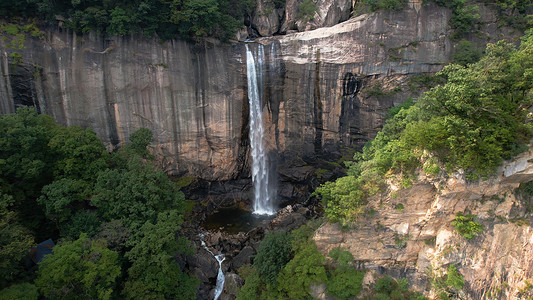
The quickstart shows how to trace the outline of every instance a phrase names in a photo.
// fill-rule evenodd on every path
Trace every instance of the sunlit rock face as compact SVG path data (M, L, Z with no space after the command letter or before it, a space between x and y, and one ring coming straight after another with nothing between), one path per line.
M451 264L456 265L466 283L461 293L461 299L520 299L533 274L533 264L531 258L533 254L533 233L531 227L530 198L515 191L518 186L533 180L533 148L521 154L498 169L497 175L484 181L470 182L465 180L464 174L456 173L445 178L420 176L411 188L403 189L391 194L370 199L368 206L373 208L374 213L363 216L351 230L343 230L339 224L326 224L316 231L314 238L320 251L326 254L335 247L342 247L352 253L359 267L402 278L407 278L412 286L433 298L437 295L430 293L430 270L437 272L443 271ZM476 215L476 220L483 225L483 231L470 240L461 236L451 224L457 213Z
M186 173L210 181L250 177L249 135L248 130L249 119L245 43L224 44L214 41L193 44L178 40L164 42L139 36L110 37L93 34L78 35L66 30L50 29L44 39L28 38L21 52L24 62L17 65L10 64L9 54L15 51L5 46L8 41L1 41L0 79L0 113L12 113L16 106L35 106L42 112L55 117L60 124L92 127L110 149L128 142L129 135L141 126L153 130L154 138L151 148L162 168L170 174L181 175ZM263 117L266 143L271 155L279 158L278 168L281 180L304 183L315 174L307 165L316 157L340 158L347 146L359 146L374 136L382 125L388 109L412 95L407 86L408 76L437 72L449 58L451 49L447 34L449 10L433 5L422 6L412 2L405 11L379 13L361 16L331 27L272 37L259 38L255 41L264 45L265 52L264 97ZM287 199L306 191L282 184L279 190ZM379 85L380 93L370 92Z

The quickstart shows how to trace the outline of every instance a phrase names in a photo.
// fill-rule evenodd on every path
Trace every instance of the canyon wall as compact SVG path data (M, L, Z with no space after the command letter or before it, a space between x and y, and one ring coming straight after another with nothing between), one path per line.
M358 267L391 275L397 278L407 278L412 286L433 298L438 295L429 293L431 288L430 279L446 272L447 267L453 263L464 278L465 284L457 298L464 299L528 299L532 297L531 281L533 277L533 265L530 258L533 252L533 233L531 227L531 195L517 192L518 186L533 180L533 149L528 150L499 169L497 176L485 181L466 182L463 174L457 173L449 177L422 177L409 188L370 199L368 212L349 230L343 229L337 224L325 224L317 230L314 238L319 249L325 254L335 247L343 247L352 253ZM451 224L458 213L473 214L483 227L482 233L469 240L460 235Z
M91 33L80 35L67 30L49 29L43 39L28 37L23 50L9 48L9 38L1 40L0 81L0 113L11 113L19 106L35 106L41 112L53 116L60 124L92 127L110 149L126 143L130 134L140 127L147 127L154 132L153 152L164 170L173 175L189 174L211 181L249 177L248 131L248 107L246 77L246 59L243 41L226 44L208 40L194 44L179 40L161 41L140 36L112 37ZM360 16L334 26L280 36L258 38L255 42L264 45L266 65L264 94L265 112L271 148L282 160L280 176L294 180L305 181L312 171L306 167L305 157L321 156L340 158L344 146L361 145L381 128L386 110L411 95L405 87L408 76L436 72L449 60L451 46L447 37L449 10L436 6L412 2L402 12L384 12ZM348 5L331 1L330 5L345 7L335 20L345 19ZM14 63L10 55L15 52L21 54L23 62ZM378 87L380 94L365 92ZM290 198L292 191L287 191L286 196Z

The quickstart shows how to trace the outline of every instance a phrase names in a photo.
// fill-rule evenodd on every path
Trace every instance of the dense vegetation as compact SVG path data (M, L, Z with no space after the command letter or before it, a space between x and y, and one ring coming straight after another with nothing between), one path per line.
M50 299L76 299L80 297L93 299L128 298L167 298L196 299L195 281L182 271L176 260L176 253L190 253L188 240L178 236L184 211L184 197L166 175L153 166L146 148L153 137L148 129L141 129L131 135L131 144L110 155L91 129L57 126L51 117L37 114L30 109L18 109L16 114L0 116L0 236L1 240L0 257L0 299L9 298L26 289L28 299L37 299L39 294ZM35 244L49 238L59 240L51 255L46 256L39 265L37 273L22 262Z
M479 62L465 66L452 64L444 68L438 75L446 79L446 83L435 87L420 97L414 105L397 109L373 141L364 146L363 153L356 154L349 170L349 175L319 187L314 194L321 196L327 218L333 221L351 222L364 211L364 205L368 197L384 190L387 181L408 187L419 170L431 175L450 173L462 169L470 181L490 176L504 159L508 159L522 151L532 135L530 109L533 105L533 31L529 30L524 37L519 50L505 41L487 45L486 54Z
M133 1L119 0L93 0L89 1L73 0L61 0L57 1L43 0L2 0L0 4L0 18L11 18L16 17L37 18L51 24L57 24L60 20L67 27L81 33L93 30L108 33L112 35L123 35L142 32L147 35L157 34L162 39L174 38L179 36L188 39L195 37L214 37L224 40L228 40L242 24L244 14L250 8L251 2L247 0L137 0Z
M337 299L351 299L364 293L367 298L376 299L427 299L420 294L410 291L405 279L397 281L389 277L378 278L374 286L367 287L363 293L363 280L365 272L356 269L353 264L354 258L351 253L341 248L335 248L330 251L328 260L318 251L311 237L314 231L313 225L305 225L289 233L281 232L269 232L261 243L257 254L252 265L245 265L238 272L245 278L245 282L236 299L311 299L312 291L311 286L323 284L326 288L326 294Z

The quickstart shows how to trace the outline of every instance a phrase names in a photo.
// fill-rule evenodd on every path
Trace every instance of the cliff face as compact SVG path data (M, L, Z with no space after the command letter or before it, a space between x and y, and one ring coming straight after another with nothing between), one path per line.
M92 34L76 35L69 31L49 30L44 39L28 39L23 50L14 50L7 47L8 41L1 41L0 113L12 113L17 105L36 106L42 112L54 116L61 124L92 127L109 148L125 143L132 132L141 127L147 127L154 132L153 150L165 171L178 175L186 172L207 180L229 180L248 174L248 107L244 42L227 45L207 41L196 45L177 40L164 42L140 37L105 37ZM407 76L438 71L449 58L451 48L446 34L449 11L436 6L411 3L405 11L365 15L329 28L258 39L264 46L266 64L264 78L265 115L271 148L285 163L281 169L282 177L304 182L311 172L300 159L323 154L340 157L342 146L362 143L375 135L383 122L383 112L409 95L405 87ZM16 51L22 55L23 63L13 64L8 56ZM319 8L323 10L347 5L333 1L333 6ZM379 82L379 95L369 93ZM295 191L285 190L289 198Z
M406 277L418 290L431 290L427 274L442 272L453 263L464 277L465 285L460 295L461 299L518 299L531 297L530 283L533 276L533 265L530 258L533 252L533 233L531 229L531 197L515 192L520 184L533 180L533 149L503 166L496 178L475 183L465 182L462 175L458 174L446 179L437 179L422 178L410 188L385 196L372 199L369 204L375 213L363 218L350 231L342 230L338 225L326 224L317 231L314 238L320 250L325 253L336 247L344 247L352 253L359 266L397 277ZM457 213L474 214L483 226L483 232L469 241L460 235L451 224Z
M165 171L171 173L188 172L210 179L227 179L240 172L244 163L246 149L245 118L247 111L245 99L246 79L242 59L242 47L211 44L197 46L177 40L164 43L138 37L108 38L92 35L77 36L68 31L49 31L45 40L31 40L23 51L24 63L18 65L8 64L5 47L2 62L2 113L14 112L14 106L34 104L44 113L54 116L59 123L93 128L99 136L110 148L125 143L132 132L141 127L147 127L154 132L153 150ZM23 97L29 90L30 96Z

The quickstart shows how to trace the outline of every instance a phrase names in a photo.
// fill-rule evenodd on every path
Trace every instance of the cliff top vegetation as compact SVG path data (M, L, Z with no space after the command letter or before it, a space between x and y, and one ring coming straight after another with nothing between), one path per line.
M320 196L327 216L331 221L352 222L363 212L367 198L385 190L388 181L396 182L405 187L409 187L419 170L431 175L445 175L463 169L468 180L484 179L492 175L504 159L508 159L525 150L533 132L531 113L533 102L533 30L528 30L518 50L511 44L502 41L487 46L486 55L478 62L464 66L455 64L448 65L437 75L446 79L446 83L436 86L424 94L413 104L408 104L395 112L375 138L365 146L362 153L356 154L349 166L348 176L326 183L316 190L315 195Z
M123 35L135 33L142 33L149 36L156 34L162 39L166 39L179 37L189 39L196 37L215 37L222 40L227 40L233 36L237 28L242 26L244 13L251 5L250 0L176 0L172 1L160 0L138 0L134 1L118 0L93 0L89 1L73 0L52 1L48 0L5 0L0 2L0 18L36 18L50 24L64 23L65 27L81 33L93 30L107 33L111 35Z

